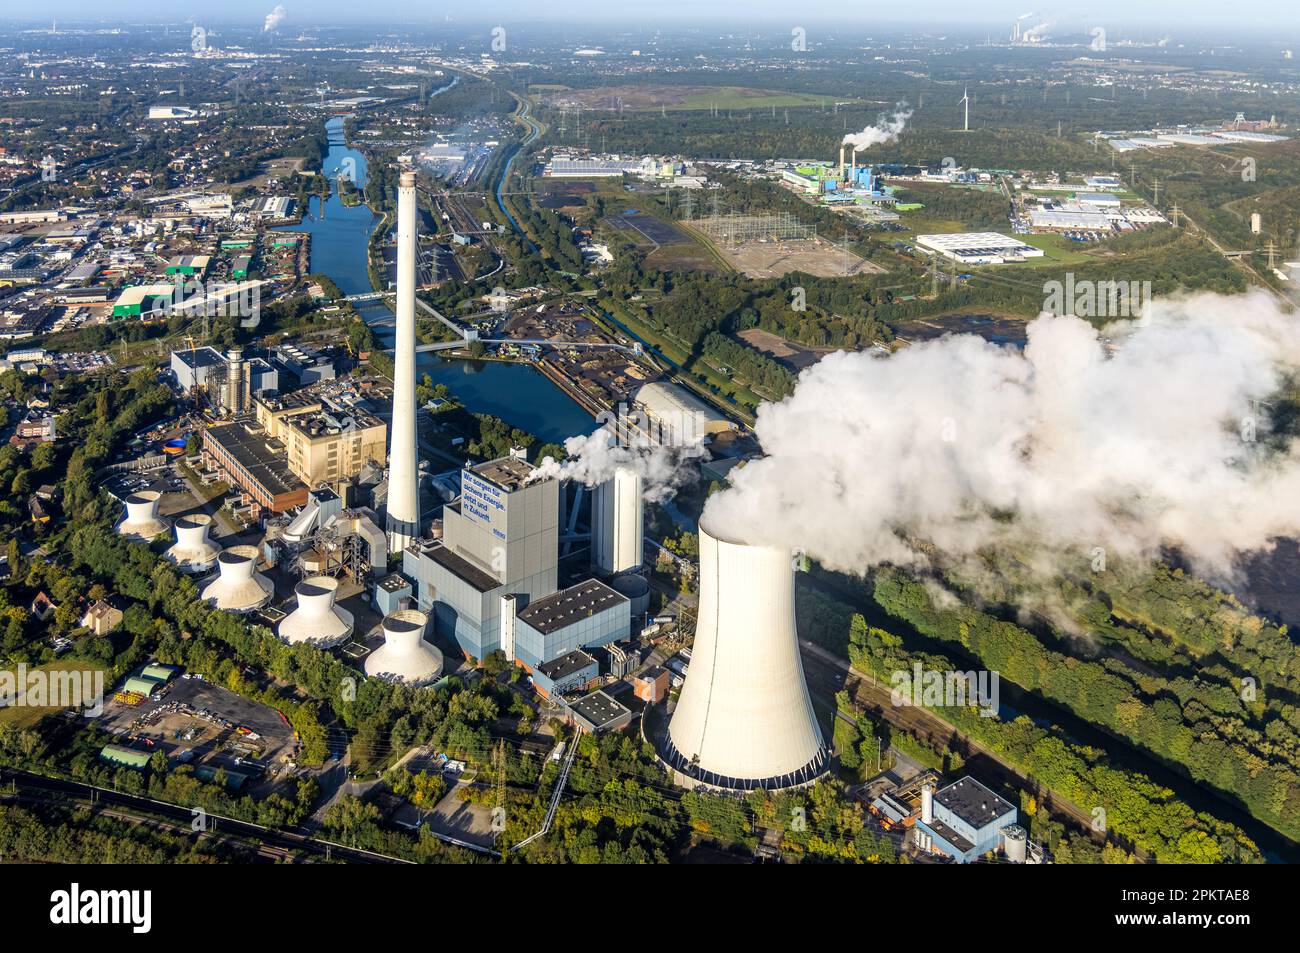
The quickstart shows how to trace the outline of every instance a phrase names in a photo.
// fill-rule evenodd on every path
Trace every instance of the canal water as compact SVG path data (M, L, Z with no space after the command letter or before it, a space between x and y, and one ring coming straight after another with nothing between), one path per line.
M540 372L524 364L450 359L433 354L418 355L417 374L428 374L435 384L442 383L471 411L495 415L547 442L560 442L571 436L590 433L596 426L592 417ZM313 197L303 223L279 230L305 232L311 235L311 272L328 275L346 295L371 293L367 262L368 242L382 218L363 205L346 207L334 192L323 202ZM327 174L350 161L359 188L366 183L366 163L363 154L345 145L343 129L344 117L336 117L327 123L329 150L322 165ZM362 303L357 310L364 320L371 323L392 318L392 311L381 303ZM377 327L376 336L383 345L392 346L392 327Z

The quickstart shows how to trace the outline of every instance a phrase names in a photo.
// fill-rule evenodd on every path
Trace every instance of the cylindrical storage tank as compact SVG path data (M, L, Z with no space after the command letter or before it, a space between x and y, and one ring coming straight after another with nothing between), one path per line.
M650 586L648 580L643 576L633 573L628 573L616 577L610 582L610 586L621 595L629 599L631 606L631 612L633 619L643 616L649 611L650 595Z
M1014 863L1025 863L1027 858L1027 830L1019 825L1010 825L1002 829L1004 851L1007 861Z
M205 573L210 571L215 564L221 548L208 537L213 518L203 512L180 517L175 524L176 543L166 552L166 557L186 573Z
M366 658L364 666L367 675L414 685L426 684L438 678L442 671L443 659L441 652L422 639L429 618L418 610L407 609L388 614L381 623L385 643Z
M241 545L224 549L217 558L219 575L202 590L202 598L213 602L216 608L237 613L251 612L266 605L274 595L273 584L255 571L259 551L255 546Z
M929 785L922 787L921 814L921 822L928 824L933 823L933 803L934 789Z
M793 555L782 548L750 545L726 537L706 520L699 526L700 590L697 627L689 671L670 725L667 760L681 775L715 787L743 790L791 787L811 782L826 769L827 753L804 680L795 625Z
M339 584L335 578L328 576L310 576L295 585L296 608L281 620L277 628L277 635L290 644L306 642L325 648L340 644L352 634L354 622L352 614L334 604Z
M158 516L158 508L161 494L155 491L142 491L129 496L125 501L125 514L117 529L120 534L147 542L164 533L168 527L168 522Z
M643 541L643 482L639 473L628 467L618 467L613 477L594 488L592 507L592 542L593 562L600 572L611 575L638 568L642 564Z

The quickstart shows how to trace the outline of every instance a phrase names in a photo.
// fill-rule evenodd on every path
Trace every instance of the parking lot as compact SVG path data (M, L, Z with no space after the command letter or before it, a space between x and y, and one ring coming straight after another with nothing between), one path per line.
M152 748L162 748L172 761L250 774L253 783L274 781L296 757L297 745L292 728L276 709L244 698L200 678L179 676L152 697L134 706L113 700L107 703L99 725L105 730Z

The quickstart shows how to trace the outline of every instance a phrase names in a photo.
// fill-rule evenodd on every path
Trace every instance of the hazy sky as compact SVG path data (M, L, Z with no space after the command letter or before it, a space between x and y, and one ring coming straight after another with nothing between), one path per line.
M281 0L287 12L286 29L312 22L351 20L375 22L390 19L440 21L447 15L462 22L555 20L559 22L628 21L644 24L737 20L741 22L800 23L835 19L858 26L874 22L948 24L1008 24L1019 15L1035 10L1038 20L1124 24L1167 24L1171 31L1187 26L1221 25L1225 32L1271 30L1283 37L1300 34L1300 4L1293 0L1255 0L1237 5L1216 0L1087 0L1047 5L1029 0L928 0L923 4L865 3L861 0L689 0L579 2L575 0L477 0L473 3L438 0ZM5 0L0 17L48 21L50 17L107 19L144 16L183 20L195 15L214 19L258 21L276 5L275 0L224 0L218 5L182 0L55 0L37 4L18 4Z

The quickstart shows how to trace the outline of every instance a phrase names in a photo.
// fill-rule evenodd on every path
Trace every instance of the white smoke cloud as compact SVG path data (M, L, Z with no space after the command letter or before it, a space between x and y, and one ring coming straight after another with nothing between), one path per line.
M634 443L620 442L608 428L602 426L589 435L569 437L565 442L566 460L562 462L548 456L538 463L531 480L549 477L578 481L589 487L594 487L612 478L618 468L626 467L635 470L643 479L643 498L651 502L659 502L671 498L686 479L693 475L686 463L702 456L705 451L701 443L678 447L661 446L647 441Z
M287 11L283 5L277 4L271 12L266 15L264 22L264 32L268 32L276 30L287 16Z
M1048 32L1054 24L1052 20L1044 20L1022 31L1021 37L1023 42L1040 42L1048 37Z
M891 115L881 114L876 125L869 126L860 132L847 134L843 137L842 144L853 146L862 151L870 146L892 141L901 133L913 111L904 103L898 103Z
M860 573L881 562L924 564L931 549L959 562L991 546L1005 546L1036 561L1103 550L1107 558L1156 555L1164 546L1178 547L1201 570L1228 577L1239 553L1267 548L1274 538L1300 533L1300 448L1272 439L1260 409L1300 364L1300 323L1265 292L1229 298L1210 294L1151 302L1143 319L1104 331L1119 348L1109 357L1098 331L1079 318L1043 316L1030 324L1024 352L963 334L908 347L888 357L838 351L802 373L790 398L760 408L755 429L766 456L732 473L733 486L709 499L704 519L733 538L803 550L832 569Z

